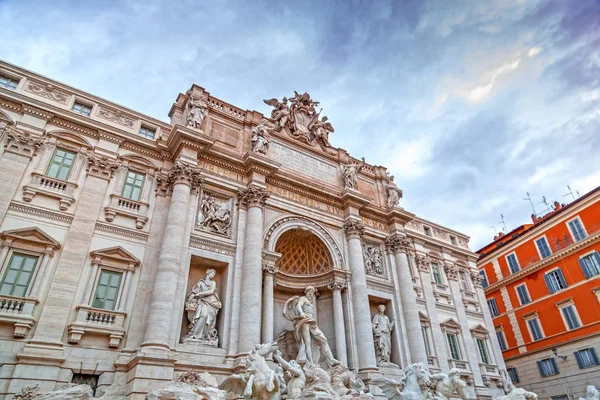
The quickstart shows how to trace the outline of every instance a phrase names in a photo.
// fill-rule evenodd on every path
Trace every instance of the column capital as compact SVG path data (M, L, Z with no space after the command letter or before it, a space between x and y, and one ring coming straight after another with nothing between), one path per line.
M471 272L471 278L476 287L482 288L483 287L482 283L483 284L484 277L478 272Z
M429 272L429 271L431 264L431 260L429 256L423 255L418 255L417 254L416 259L417 268L421 271L425 272Z
M189 164L185 163L180 160L176 160L173 166L167 175L168 179L168 184L172 186L179 184L184 184L188 186L192 189L196 189L201 185L202 181L201 173L201 169Z
M457 281L458 279L458 275L459 269L457 265L453 263L447 262L443 262L443 264L444 270L448 279Z
M165 196L163 197L170 196L172 193L172 187L169 183L169 180L167 175L163 174L157 174L156 177L156 187L155 191L157 196Z
M414 248L411 240L404 236L398 234L394 234L386 238L385 243L386 250L390 253L401 253L399 252L405 253L408 255L414 253Z
M330 291L341 291L347 288L347 282L340 280L334 280L334 281L328 284L327 287Z
M32 134L24 131L18 130L10 125L0 129L0 133L4 132L6 133L7 141L5 147L7 151L30 158L34 155L35 151L45 142L44 138Z
M276 274L279 270L274 264L266 263L264 264L263 265L263 274L272 276Z
M87 171L89 176L94 176L102 179L109 180L111 179L113 171L119 166L119 162L115 159L110 158L106 156L101 155L90 152L81 153L87 160L88 166Z
M249 185L247 188L238 190L238 196L239 202L241 206L246 208L253 207L264 207L266 199L270 197L270 193L264 189L256 185Z
M349 219L344 222L343 228L345 232L348 236L349 238L354 236L359 238L364 234L365 230L365 224L355 219Z

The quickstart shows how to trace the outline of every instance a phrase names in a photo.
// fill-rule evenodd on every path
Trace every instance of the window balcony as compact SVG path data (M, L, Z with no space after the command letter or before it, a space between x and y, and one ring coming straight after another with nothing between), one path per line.
M437 357L430 355L428 356L427 357L427 362L430 369L435 370L440 370Z
M77 344L85 333L92 333L109 336L109 347L114 348L118 348L125 334L124 323L127 314L122 311L114 311L94 308L86 305L80 305L77 310L77 320L69 325L69 336L68 341L73 344Z
M14 332L13 334L15 338L25 338L29 330L34 324L36 322L33 316L33 312L36 304L38 303L38 299L2 295L0 298L0 323L8 323L14 325Z
M469 366L469 362L461 360L449 359L448 361L450 369L451 368L455 368L462 372L472 373Z
M110 202L109 206L105 208L105 220L111 223L118 214L126 217L135 219L137 229L142 229L148 220L147 213L148 215L149 204L144 202L129 199L119 195L113 194L110 197Z
M75 190L77 187L76 183L54 178L35 172L31 174L33 177L30 183L24 186L23 191L23 200L30 203L37 194L41 194L53 198L57 198L60 202L59 207L61 211L66 211L75 200L73 195Z

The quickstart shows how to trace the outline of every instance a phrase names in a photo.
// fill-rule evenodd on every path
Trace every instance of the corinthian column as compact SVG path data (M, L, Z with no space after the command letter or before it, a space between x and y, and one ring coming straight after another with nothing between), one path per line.
M350 269L352 273L352 301L354 320L358 351L358 362L359 372L377 371L376 357L373 344L373 338L370 317L370 311L363 256L361 238L365 229L364 224L354 219L348 219L343 226L347 237Z
M346 342L345 327L343 311L343 306L341 294L342 290L346 288L347 286L346 282L338 281L334 281L327 286L329 290L331 290L333 294L333 307L334 325L336 349L336 357L342 365L347 367L347 355Z
M421 362L427 366L427 356L421 330L421 325L418 313L416 298L409 266L407 254L412 247L410 241L406 238L396 234L386 238L386 249L394 254L397 271L403 314L406 326L407 335L410 351L410 359L412 363Z
M275 266L270 264L265 264L263 267L264 277L263 292L263 307L264 315L262 321L262 343L269 343L273 342L273 331L274 311L273 298L274 276L279 269Z
M242 353L249 352L261 339L262 286L262 248L263 226L263 210L265 202L270 194L259 186L251 185L247 189L243 189L238 192L240 207L247 207L246 231L244 241L244 251L240 308L240 317L238 351Z
M188 218L187 213L191 190L199 186L201 182L200 169L193 167L178 160L169 173L167 179L172 188L171 202L169 206L153 289L145 339L141 347L156 347L169 349L169 335L172 316L174 312L173 308L176 303L178 273L181 266L181 261L180 257L183 252L186 240L185 229Z

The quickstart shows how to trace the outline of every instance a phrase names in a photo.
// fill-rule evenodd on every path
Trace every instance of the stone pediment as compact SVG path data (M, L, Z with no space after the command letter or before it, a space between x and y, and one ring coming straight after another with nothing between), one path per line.
M94 251L90 253L93 259L104 264L106 263L127 264L135 266L139 265L142 262L136 257L119 245L114 247L108 248Z
M450 318L440 324L442 326L447 328L456 329L460 329L461 327L461 326L457 321L452 318Z
M430 321L429 317L425 314L423 312L419 311L418 313L421 323L430 323Z
M471 333L476 334L484 335L488 335L490 331L481 324L477 324L470 329Z
M140 165L152 170L157 170L159 169L154 163L147 159L143 157L133 154L125 154L127 155L123 155L119 156L119 159L125 161L135 164Z
M61 247L60 243L58 242L49 235L40 229L36 227L29 228L25 228L13 230L6 231L2 232L1 236L2 240L9 240L16 241L16 240L42 245L48 246L54 249L57 249Z

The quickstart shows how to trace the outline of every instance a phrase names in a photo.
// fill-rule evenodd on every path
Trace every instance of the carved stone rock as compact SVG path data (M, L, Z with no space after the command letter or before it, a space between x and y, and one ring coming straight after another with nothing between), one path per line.
M197 386L183 382L171 382L163 389L156 390L146 395L145 399L150 400L226 400L226 392L217 388Z
M33 399L37 400L89 400L93 398L93 393L91 387L88 385L83 384L81 385L77 385L53 391L40 394Z

